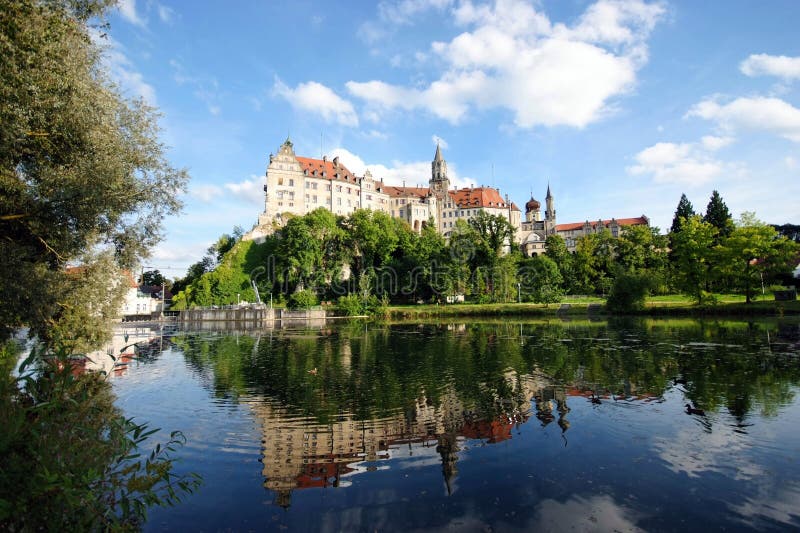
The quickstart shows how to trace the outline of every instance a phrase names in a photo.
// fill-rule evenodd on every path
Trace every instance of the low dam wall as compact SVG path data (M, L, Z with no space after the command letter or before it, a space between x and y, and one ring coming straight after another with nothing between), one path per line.
M274 309L264 306L225 306L217 308L195 308L181 311L178 320L186 330L217 330L222 329L243 330L258 329L291 325L303 326L324 323L327 312L323 309L296 310Z

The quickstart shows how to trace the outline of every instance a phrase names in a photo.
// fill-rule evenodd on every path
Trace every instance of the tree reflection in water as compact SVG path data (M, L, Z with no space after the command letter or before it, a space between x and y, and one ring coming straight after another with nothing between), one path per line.
M354 475L380 469L383 461L401 456L427 458L438 455L447 495L453 492L460 454L467 448L505 442L533 417L543 428L556 421L565 447L568 443L567 434L574 426L569 413L577 400L599 409L662 403L666 395L675 395L705 411L699 421L710 433L720 412L728 412L736 421L733 431L746 433L751 416L776 416L782 406L792 403L800 371L797 364L798 324L776 324L751 322L647 321L603 323L590 322L376 325L356 323L343 327L298 331L274 331L255 336L179 336L173 339L193 368L212 375L214 394L248 404L262 425L264 486L276 493L275 503L288 508L293 489L350 486ZM674 470L693 473L706 467L671 456L670 442L655 437L655 448Z

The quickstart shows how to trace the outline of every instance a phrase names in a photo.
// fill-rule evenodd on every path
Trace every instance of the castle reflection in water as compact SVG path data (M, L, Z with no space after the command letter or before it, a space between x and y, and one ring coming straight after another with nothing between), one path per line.
M563 433L569 429L567 397L578 396L585 402L588 392L557 385L545 375L519 374L510 370L503 375L514 394L513 398L497 398L493 414L478 412L474 405L465 405L451 385L439 393L438 405L434 405L425 397L419 398L413 408L387 417L356 421L346 413L330 424L319 424L313 419L294 416L290 409L268 401L253 401L250 406L262 426L263 472L266 488L276 492L274 503L283 507L290 506L292 490L300 489L349 486L351 476L379 469L377 462L402 455L431 455L433 449L440 458L444 480L449 494L457 469L458 453L465 439L475 439L491 444L511 439L513 428L529 421L532 415L544 426L556 420Z

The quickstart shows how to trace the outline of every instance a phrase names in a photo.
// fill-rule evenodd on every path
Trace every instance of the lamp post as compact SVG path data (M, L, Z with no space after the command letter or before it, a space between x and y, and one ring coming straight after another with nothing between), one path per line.
M518 293L518 303L521 303L521 283L519 282L517 283Z

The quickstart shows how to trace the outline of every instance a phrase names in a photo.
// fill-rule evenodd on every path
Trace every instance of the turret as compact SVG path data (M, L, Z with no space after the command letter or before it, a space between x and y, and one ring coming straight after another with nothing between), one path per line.
M430 183L430 189L435 195L441 199L445 197L449 188L450 183L447 174L447 164L442 156L439 144L437 143L434 159L432 162L432 173Z
M554 207L554 199L551 193L550 187L548 182L546 201L546 208L545 217L547 221L555 222L556 218L556 211Z

